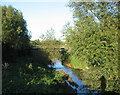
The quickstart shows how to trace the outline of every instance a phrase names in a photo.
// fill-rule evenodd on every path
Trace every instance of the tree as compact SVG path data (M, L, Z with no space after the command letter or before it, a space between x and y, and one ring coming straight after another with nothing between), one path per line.
M55 33L53 28L52 27L49 31L48 29L46 33L41 35L40 38L41 39L44 41L47 40L45 41L49 40L48 41L56 39L55 38Z
M54 29L52 28L48 30L47 29L46 33L41 35L40 38L42 40L41 43L46 46L52 46L53 44L52 43L56 40L55 35Z
M84 55L88 56L86 57L89 62L94 65L98 65L103 64L106 59L102 60L105 56L108 57L107 55L111 55L112 58L113 57L114 57L111 61L113 60L117 54L118 48L118 40L117 36L118 32L118 15L114 10L115 8L118 13L118 10L115 2L104 3L100 3L92 2L91 3L85 2L70 2L69 5L74 11L73 14L75 25L76 26L72 27L69 25L68 24L65 28L64 34L66 37L66 39L67 43L74 49L72 49L76 56L77 55ZM97 18L97 21L94 19ZM112 54L115 55L113 56L112 57ZM106 54L105 53L104 51L106 51ZM117 62L117 59L116 61L113 62ZM100 27L99 25L100 23Z
M7 6L9 7L3 6L2 9L2 42L3 46L2 44L3 48L3 58L11 59L12 56L15 56L15 54L21 55L26 52L29 47L30 34L29 36L28 34L29 32L26 27L27 25L26 26L26 22L23 18L22 12L20 12L12 7L13 6Z
M30 41L30 44L34 46L39 45L41 44L39 40L40 39L36 39L38 40Z
M72 48L71 51L71 56L72 56L79 59L79 61L78 63L77 61L78 67L81 62L81 66L82 65L86 63L90 66L97 67L99 67L100 68L101 74L105 74L109 79L118 79L118 75L116 75L118 72L118 31L120 30L119 25L119 20L118 22L119 16L119 7L120 5L115 2L74 2L70 2L69 5L73 10L74 25L73 27L68 24L65 27L63 32L66 38L66 43Z

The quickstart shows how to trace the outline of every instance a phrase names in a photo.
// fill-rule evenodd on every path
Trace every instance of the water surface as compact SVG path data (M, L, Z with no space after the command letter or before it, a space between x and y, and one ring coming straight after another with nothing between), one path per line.
M83 73L77 70L74 70L63 65L62 64L56 57L56 59L52 59L52 60L54 64L52 67L52 65L48 65L48 67L50 67L55 68L58 72L60 70L64 70L64 73L65 71L68 75L69 73L69 75L73 81L74 83L78 85L78 87L74 86L69 83L70 82L66 80L67 84L77 91L77 93L82 93L86 94L90 93L93 94L101 92L96 90L91 90L92 88L90 86L86 85L85 84L86 81L83 82L83 80L81 80L80 76L79 76L74 73L78 73L81 74Z

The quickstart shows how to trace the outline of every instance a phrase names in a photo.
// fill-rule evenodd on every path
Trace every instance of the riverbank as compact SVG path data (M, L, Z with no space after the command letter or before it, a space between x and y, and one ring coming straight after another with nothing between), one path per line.
M3 63L2 74L2 84L3 82L2 92L3 94L8 93L6 94L13 93L41 93L45 94L50 93L75 93L72 88L67 85L65 81L64 76L58 72L49 68L48 68L47 64L49 63L49 59L45 55L45 53L38 50L33 50L32 52L32 56L28 56L20 57L15 59L14 62L5 62ZM7 64L9 65L4 65Z
M78 67L73 66L75 65L70 65L72 64L68 62L64 62L63 65L69 68L70 68L81 71L84 70L88 70L90 68L86 67L82 68Z
M89 68L88 63L87 65L87 60L83 58L81 59L73 55L72 56L68 50L64 50L60 53L62 54L61 60L62 58L62 64L69 68L71 68L79 70L88 70Z
M84 63L84 60L83 63L79 63L81 62L76 58L71 59L69 55L69 57L66 61L65 59L62 64L67 67L70 68L71 68L75 75L77 75L80 79L84 81L86 85L90 85L92 91L93 90L103 91L103 93L112 93L116 94L116 93L118 94L120 90L119 85L118 71L117 68L115 74L112 69L110 71L109 68L107 73L105 69L103 68L105 67L97 67L89 66L89 68L86 64L85 66L86 59Z

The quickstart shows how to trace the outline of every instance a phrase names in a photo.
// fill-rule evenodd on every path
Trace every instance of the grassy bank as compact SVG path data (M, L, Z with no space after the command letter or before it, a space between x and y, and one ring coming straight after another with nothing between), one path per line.
M72 67L72 68L79 69L77 68L82 69L83 69L87 67L88 67L87 60L83 57L85 56L81 57L80 58L70 54L68 51L69 50L65 50L61 52L62 56L61 60L62 58L62 63L67 62L69 62Z
M73 90L65 83L65 79L63 75L59 73L54 70L51 70L51 69L47 67L47 65L49 62L49 60L47 56L46 57L46 53L40 50L33 50L31 56L22 57L16 58L14 62L10 62L7 64L9 64L8 68L7 66L2 68L2 84L3 82L2 89L2 93L73 93ZM2 63L5 64L5 63L6 62Z
M83 68L88 67L88 63L87 65L86 60L82 61L84 60L81 61L81 59L76 57L76 58L72 56L71 58L70 56L71 61L70 59L70 63L73 67L74 68L85 69Z

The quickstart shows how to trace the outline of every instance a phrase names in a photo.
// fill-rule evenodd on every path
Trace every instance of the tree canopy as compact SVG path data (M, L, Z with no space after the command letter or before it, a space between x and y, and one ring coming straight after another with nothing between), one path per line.
M3 57L6 58L8 54L9 55L10 53L10 55L16 52L16 54L19 53L19 54L24 52L25 51L29 48L29 42L31 35L29 35L29 31L27 30L27 26L26 22L23 17L22 12L21 12L17 10L11 6L5 7L7 6L3 6L2 9L2 36L3 52Z
M71 51L70 53L72 57L70 58L75 58L77 61L78 66L79 64L83 65L86 64L90 66L96 67L100 67L101 69L101 74L106 74L111 79L116 78L117 80L118 76L115 74L118 73L118 32L120 29L119 25L119 21L118 21L120 16L119 13L119 4L115 2L69 2L68 6L73 9L74 26L70 26L69 22L64 28L63 34L65 35L66 39L66 43L71 47Z
M86 58L90 64L97 65L110 62L116 63L117 62L118 42L118 29L119 31L118 24L118 13L115 12L118 11L116 3L102 3L90 2L92 3L84 2L70 2L69 5L74 11L73 10L73 14L75 26L73 27L68 24L65 28L64 30L64 34L66 37L66 42L72 47L72 51L77 57L77 55L81 56L82 55L86 55ZM113 10L115 9L116 11ZM97 22L96 20L97 18ZM109 58L110 57L112 58Z

